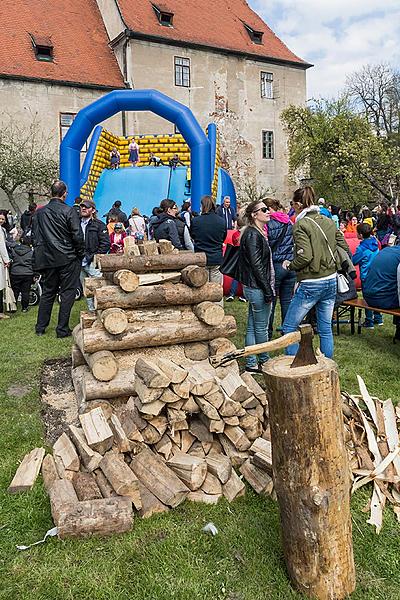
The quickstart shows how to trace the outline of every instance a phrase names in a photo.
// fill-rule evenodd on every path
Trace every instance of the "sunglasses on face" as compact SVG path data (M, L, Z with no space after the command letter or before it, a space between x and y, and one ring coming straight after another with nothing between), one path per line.
M255 210L254 213L254 214L260 211L264 213L264 214L268 212L269 212L269 208L267 207L262 207L260 208Z

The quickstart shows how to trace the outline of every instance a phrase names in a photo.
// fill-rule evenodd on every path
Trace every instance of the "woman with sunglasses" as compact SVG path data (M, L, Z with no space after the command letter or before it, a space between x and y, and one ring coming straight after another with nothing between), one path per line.
M248 224L241 236L237 272L237 280L243 284L244 296L248 302L248 317L245 341L246 346L268 342L268 326L274 295L274 272L271 251L265 233L265 226L270 218L270 211L263 201L256 200L250 203L245 210L245 217ZM246 360L246 371L253 373L260 372L263 363L267 361L269 357L267 353L258 355L259 364L255 355L248 356Z

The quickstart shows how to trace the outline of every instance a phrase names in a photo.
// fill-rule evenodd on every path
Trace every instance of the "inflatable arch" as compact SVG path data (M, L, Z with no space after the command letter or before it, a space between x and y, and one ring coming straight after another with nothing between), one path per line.
M122 111L150 111L175 124L187 143L191 151L191 169L192 179L191 198L193 210L199 211L201 196L211 194L212 177L210 168L211 162L211 144L192 112L189 108L156 90L116 90L97 100L88 106L80 110L62 142L60 148L60 177L68 185L68 203L73 204L75 198L80 195L80 151L94 128L101 122Z

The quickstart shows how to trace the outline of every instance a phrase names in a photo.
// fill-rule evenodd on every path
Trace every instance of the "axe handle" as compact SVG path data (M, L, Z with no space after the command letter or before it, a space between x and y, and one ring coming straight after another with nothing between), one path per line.
M244 349L239 350L222 355L218 355L210 359L210 362L215 366L254 354L258 354L277 350L281 350L292 344L300 342L301 336L300 332L296 331L284 335L279 338L260 344L245 347Z

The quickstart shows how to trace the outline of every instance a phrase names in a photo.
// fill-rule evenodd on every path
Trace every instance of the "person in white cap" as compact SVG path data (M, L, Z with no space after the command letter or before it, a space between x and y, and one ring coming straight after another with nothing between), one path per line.
M320 214L321 214L326 217L331 219L332 217L331 213L330 212L325 206L325 199L321 197L320 199L319 197L318 203Z

